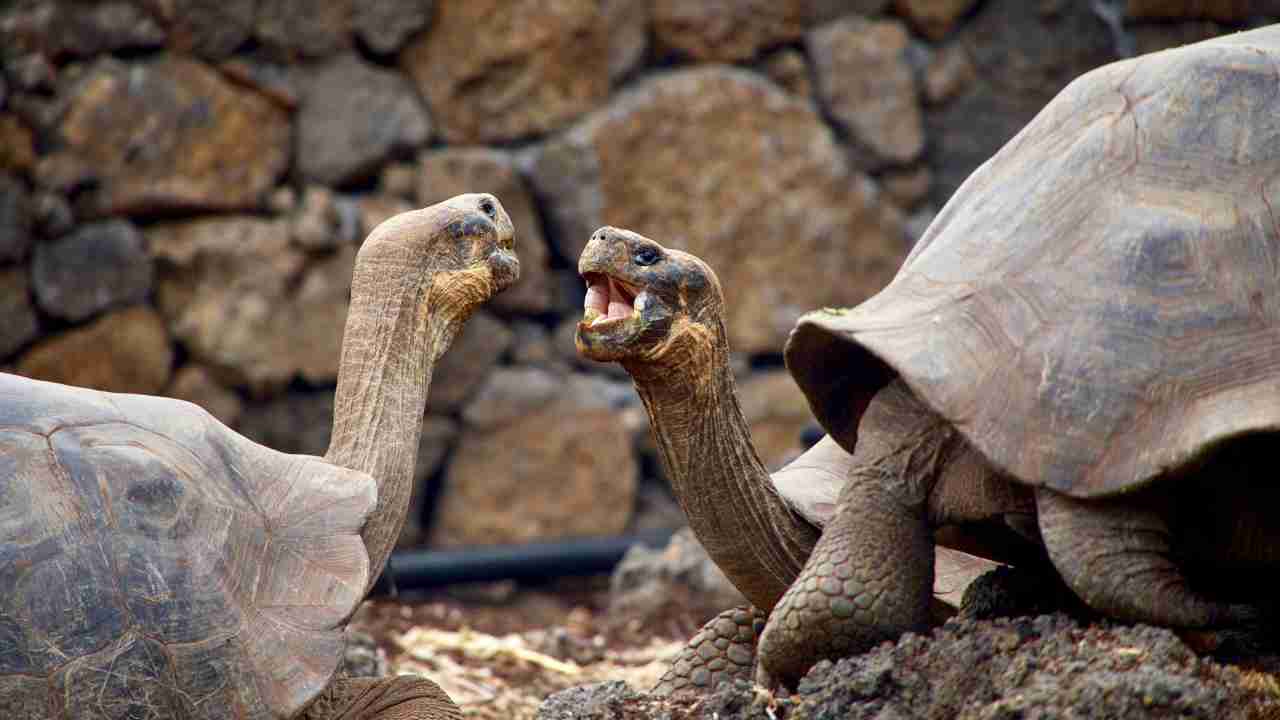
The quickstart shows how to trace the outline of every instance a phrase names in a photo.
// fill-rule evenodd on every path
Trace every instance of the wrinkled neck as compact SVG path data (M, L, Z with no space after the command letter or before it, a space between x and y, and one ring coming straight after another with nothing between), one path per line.
M445 301L441 289L444 273L407 272L403 264L413 260L385 252L359 258L353 279L352 299L344 336L335 402L332 438L325 458L334 464L368 473L377 483L377 504L362 533L370 561L369 588L376 582L398 537L407 513L427 394L435 361L442 355L465 319L465 313Z
M756 607L769 611L797 576L817 540L817 531L788 507L775 490L768 471L756 453L738 400L722 328L718 339L685 347L674 357L665 357L663 364L626 364L649 414L653 432L674 491L696 536L722 571Z

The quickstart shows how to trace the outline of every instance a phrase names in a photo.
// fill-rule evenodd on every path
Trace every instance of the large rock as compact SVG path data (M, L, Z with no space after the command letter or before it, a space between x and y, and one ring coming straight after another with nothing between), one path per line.
M628 69L639 57L645 35L641 0L513 0L439 0L431 26L401 54L402 63L419 87L444 138L452 144L511 140L555 129L599 104L608 96L612 79Z
M468 427L479 429L491 429L507 424L533 412L554 401L563 391L564 377L560 374L543 368L531 367L499 367L492 372L463 410L462 416Z
M299 57L319 58L336 52L350 45L350 27L354 4L363 0L326 0L322 3L311 0L258 0L255 24L255 36L267 51L284 59Z
M924 149L923 121L914 73L907 60L910 37L902 23L893 20L871 21L858 17L848 17L820 27L809 34L806 43L815 68L819 93L830 113L848 132L859 153L858 164L871 167L887 164L903 165L914 160Z
M463 404L480 386L514 341L514 332L489 312L479 311L474 314L459 333L452 345L436 365L427 400L427 408L431 413L448 414L460 408Z
M399 50L406 40L424 27L431 18L434 10L434 0L363 0L356 4L353 25L359 37L369 49L379 54L389 54Z
M197 61L168 55L153 61L129 63L107 58L98 60L59 93L68 106L58 129L62 156L92 168L100 184L88 199L90 207L103 214L146 213L179 209L225 209L257 207L289 163L290 127L285 111L259 94L230 84L215 71Z
M295 147L295 168L305 180L332 185L343 185L368 179L393 151L415 148L427 141L432 125L410 84L400 74L377 68L346 53L309 73L302 85L302 102L297 114L298 137Z
M18 54L37 53L51 59L70 57L83 57L124 50L135 50L159 47L165 40L165 32L154 19L137 3L124 0L111 0L92 2L64 2L37 2L15 3L13 8L0 14L0 40L8 51Z
M183 341L193 358L226 372L235 383L247 383L257 394L285 384L297 375L313 383L331 382L336 378L342 335L345 324L356 248L344 245L328 256L309 262L306 254L290 245L288 221L232 216L156 224L146 231L152 254L161 261L157 300L173 335Z
M551 403L491 431L464 432L448 468L433 530L434 546L456 546L527 542L568 537L618 534L626 527L634 505L638 470L627 433L620 425L618 411L605 408L584 408L568 401Z
M689 2L685 0L655 0L652 11L652 26L657 44L663 49L676 51L697 60L730 62L751 58L762 49L792 42L800 38L809 27L845 13L876 14L886 6L888 0L716 0L708 2Z
M258 0L144 0L153 7L164 24L168 27L170 47L211 60L220 60L232 54L249 39L253 31Z
M1017 133L1065 84L1094 67L1118 59L1108 27L1087 3L1060 3L1055 12L1043 12L1040 4L1016 0L988 0L982 3L976 15L956 32L953 41L962 44L965 59L972 63L972 72L966 72L967 87L955 89L951 100L926 112L926 133L930 140L929 158L934 174L933 198L941 206L967 176Z
M32 243L32 215L28 193L24 184L16 178L0 172L0 263L24 259Z
M104 316L85 326L73 329L43 341L29 350L18 362L18 373L34 378L114 392L156 394L169 382L174 353L161 318L149 306L134 306Z
M497 308L526 313L539 313L553 309L553 289L549 266L550 253L532 197L509 154L502 151L482 148L450 148L424 153L420 156L417 195L418 204L427 206L461 193L484 190L497 196L512 219L516 233L516 248L520 258L520 279L516 284L493 299L492 304Z
M719 67L676 72L645 81L564 133L531 150L522 160L554 226L562 255L577 259L592 230L604 224L631 228L665 244L691 251L706 259L719 274L727 297L728 328L734 349L747 352L778 351L800 313L821 306L854 304L881 288L892 277L906 252L899 215L890 205L879 200L876 185L850 169L831 132L811 106L752 73Z
M151 290L153 279L153 267L144 245L143 237L133 225L123 220L108 220L81 226L77 231L59 240L37 244L32 263L32 277L35 294L41 308L49 314L72 321L79 321L112 306L143 301Z
M587 373L566 373L559 369L525 366L505 366L494 369L462 410L462 418L468 428L487 431L506 425L557 401L567 401L570 406L580 408L607 408L618 409L639 402L632 385Z
M750 604L710 558L689 527L683 527L672 536L666 547L660 549L637 545L629 549L610 577L609 612L612 617L649 624L671 617L679 611L700 624L726 609Z
M0 267L0 318L4 318L0 325L0 361L25 345L36 337L39 331L39 323L30 295L27 271L25 265L15 267Z

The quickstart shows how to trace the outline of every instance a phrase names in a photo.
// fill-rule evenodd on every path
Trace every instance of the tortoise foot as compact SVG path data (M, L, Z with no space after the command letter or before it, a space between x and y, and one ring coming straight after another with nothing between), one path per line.
M738 607L718 614L701 628L674 659L669 669L650 692L656 695L667 696L708 693L720 685L740 678L750 681L755 660L757 640L765 622L765 614L751 607Z

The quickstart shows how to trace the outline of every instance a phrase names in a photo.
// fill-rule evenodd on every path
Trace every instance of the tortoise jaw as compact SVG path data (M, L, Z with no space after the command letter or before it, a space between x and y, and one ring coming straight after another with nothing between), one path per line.
M603 273L587 273L584 278L589 286L584 301L584 315L583 322L590 326L626 319L643 310L647 297L642 290L628 283Z
M645 310L653 304L650 293L604 272L586 272L583 276L588 285L584 306L584 315L578 325L575 340L578 352L586 358L604 362L621 360L639 354L644 349L636 345L650 325L645 318Z

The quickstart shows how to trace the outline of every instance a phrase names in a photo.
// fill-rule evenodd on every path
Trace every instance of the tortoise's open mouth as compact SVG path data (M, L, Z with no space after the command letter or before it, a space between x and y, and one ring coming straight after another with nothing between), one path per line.
M592 330L602 330L611 325L625 321L638 315L638 311L643 309L645 298L643 291L623 281L603 273L591 272L583 275L588 286L584 302L584 315L579 327Z

